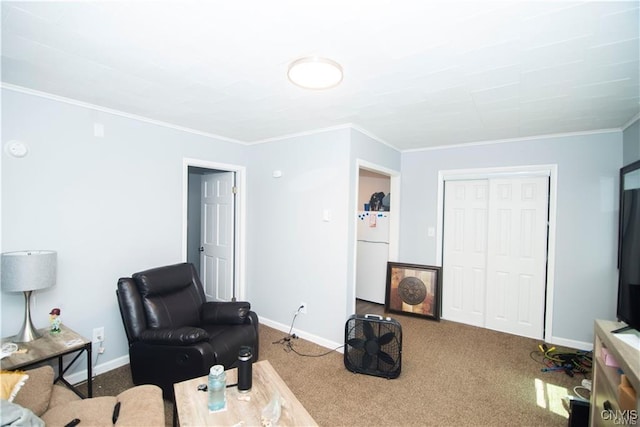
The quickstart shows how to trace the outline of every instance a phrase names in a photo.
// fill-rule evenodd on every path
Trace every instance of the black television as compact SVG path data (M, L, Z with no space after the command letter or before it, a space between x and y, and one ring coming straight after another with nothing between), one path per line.
M620 206L619 229L619 278L617 304L617 316L618 320L626 323L629 327L640 331L640 160L622 168L620 172ZM621 328L620 332L629 328Z

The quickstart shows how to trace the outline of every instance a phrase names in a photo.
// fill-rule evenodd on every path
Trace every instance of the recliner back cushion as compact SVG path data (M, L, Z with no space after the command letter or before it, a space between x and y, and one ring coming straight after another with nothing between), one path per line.
M138 273L133 275L140 293L147 320L147 326L152 329L175 328L185 326L196 326L200 324L200 307L205 302L204 293L194 268L191 264L177 264L177 265L162 267Z

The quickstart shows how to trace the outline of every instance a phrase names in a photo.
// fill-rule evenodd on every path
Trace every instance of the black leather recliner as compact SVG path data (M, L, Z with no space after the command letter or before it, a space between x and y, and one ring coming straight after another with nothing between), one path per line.
M212 365L221 364L227 369L235 366L240 346L252 347L253 361L257 361L259 349L258 318L248 302L206 302L202 285L193 264L183 263L151 269L133 274L131 278L119 278L116 292L119 306L129 344L130 365L134 384L155 384L162 388L164 397L173 400L173 384L184 380L206 375Z

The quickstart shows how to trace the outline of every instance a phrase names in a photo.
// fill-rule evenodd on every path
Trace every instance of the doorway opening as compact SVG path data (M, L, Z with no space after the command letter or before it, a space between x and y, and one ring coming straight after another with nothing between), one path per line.
M244 167L192 159L184 159L183 171L183 260L194 264L202 282L207 300L214 301L236 301L245 297L244 271L244 212L245 176Z
M355 228L354 259L351 313L356 313L363 302L370 305L382 306L385 302L386 275L387 261L394 261L398 259L400 172L358 159L355 193L355 210L354 214ZM370 202L373 193L384 193L385 198L380 207L372 206Z

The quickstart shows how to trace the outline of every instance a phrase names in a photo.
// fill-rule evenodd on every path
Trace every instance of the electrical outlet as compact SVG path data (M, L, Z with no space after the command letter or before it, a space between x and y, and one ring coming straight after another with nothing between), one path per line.
M103 342L104 340L104 327L93 328L93 342Z
M305 302L301 302L299 307L301 307L299 311L302 314L307 314L307 304Z

